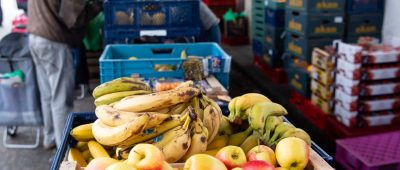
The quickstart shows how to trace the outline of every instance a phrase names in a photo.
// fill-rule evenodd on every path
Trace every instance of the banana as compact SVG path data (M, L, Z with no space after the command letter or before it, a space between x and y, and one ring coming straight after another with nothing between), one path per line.
M303 130L299 128L294 128L290 129L284 133L282 135L279 139L275 141L272 145L275 145L280 141L285 138L290 137L295 137L299 138L303 140L310 146L311 146L311 139L309 135Z
M128 147L117 147L115 153L116 151L116 159L119 160L127 160L129 155L129 153L133 147L134 146L130 146Z
M178 115L183 113L189 105L189 103L187 102L183 102L185 103L181 103L176 105L172 107L168 113L168 114L173 115Z
M273 136L269 139L267 143L270 144L271 144L281 137L285 132L291 129L292 129L296 128L291 124L286 122L283 122L281 123L277 126L276 127L274 131Z
M229 102L228 107L228 108L230 112L229 117L233 116L231 117L235 116L235 112L236 102L239 98L241 96L239 96L234 98Z
M84 150L86 151L82 151L81 153L84 159L88 162L88 161L92 156L90 152L90 150Z
M228 146L229 145L240 146L253 131L254 130L250 127L248 128L244 131L233 134L229 136Z
M190 117L185 123L182 128L174 132L174 134L173 138L168 141L164 146L158 146L164 155L166 161L170 163L173 163L181 159L189 149L191 142L191 133L190 133L193 127L193 120L196 120L197 118L195 114L191 112L189 117ZM164 140L166 141L169 139L167 138ZM157 143L153 144L157 146Z
M149 114L145 114L141 116L122 125L115 127L111 127L106 125L100 120L99 119L94 122L92 129L93 134L96 140L100 143L104 145L110 146L114 146L122 142L130 137L130 136L140 134L145 128L149 120Z
M150 87L140 80L128 77L121 77L123 78L118 78L108 82L102 84L98 86L94 89L92 94L95 99L103 95L118 92L128 91L137 90L145 90L150 91Z
M192 129L192 133L191 142L190 146L188 150L182 158L182 161L186 161L189 157L195 154L201 153L206 151L207 148L208 132L207 128L204 127L200 119L198 118L194 123L194 128Z
M253 105L249 115L248 120L250 125L253 129L261 134L263 134L264 128L266 121L269 116L282 116L287 115L287 112L285 108L279 104L270 102L260 102Z
M233 121L238 118L245 119L247 118L247 115L245 115L245 110L252 107L255 104L261 102L271 102L271 100L265 96L261 94L255 93L248 93L241 96L236 100L235 105L235 117L230 119Z
M80 141L88 141L95 138L94 137L92 131L92 123L88 123L90 124L84 124L76 127L71 130L70 134L75 140Z
M191 101L190 105L193 107L194 111L198 116L202 121L204 117L204 111L201 107L200 104L201 106L200 101L200 97L194 97Z
M86 167L87 165L87 163L83 156L79 150L75 148L70 148L68 155L68 161L74 161L82 167Z
M226 116L222 116L221 118L221 122L219 127L218 134L223 135L225 135L223 134L229 135L233 134L233 131L231 126L229 122L229 120Z
M124 98L128 96L136 95L149 94L151 93L151 91L143 90L137 90L135 91L127 91L111 93L103 95L95 99L94 104L97 106L111 104L115 102L119 101Z
M172 119L167 121L156 127L150 129L146 129L143 133L137 135L133 135L128 138L120 143L119 142L119 147L130 147L134 145L135 144L149 140L158 136L169 130L181 125L181 123L180 116L172 116Z
M213 150L208 150L202 153L202 154L206 154L212 156L214 156L215 157L218 152L222 147L221 148L211 149Z
M218 111L218 109L211 104L204 109L203 118L203 122L204 126L208 129L208 139L209 139L208 143L210 143L214 138L217 134L219 129L220 123L220 121L222 113Z
M90 153L93 157L93 158L106 157L110 157L109 155L102 145L101 146L98 142L94 141L89 141L88 144L88 146Z
M180 55L181 59L187 59L187 54L186 49L184 49L182 50Z
M254 147L258 145L259 145L259 138L257 134L253 134L246 138L246 140L239 146L243 149L244 153L248 153L248 151L249 151Z
M279 124L283 122L283 117L281 116L269 116L266 121L264 129L263 137L263 141L268 141L271 136L270 136L271 134Z
M78 141L76 145L76 148L80 150L82 152L86 150L88 150L87 142Z
M191 80L187 80L189 81L186 81L180 84L176 87L174 88L177 89L184 87L190 87L194 85L194 82Z
M209 143L207 147L207 150L212 150L220 148L227 146L229 140L229 136L227 135L219 135L215 136L214 140Z
M199 94L200 90L196 88L188 87L182 87L182 88L166 91L144 95L138 95L132 98L126 99L127 100L122 100L114 105L114 108L124 111L138 112L156 110L169 107L176 104L186 102Z
M141 116L145 114L150 114L149 121L146 126L146 129L154 127L158 125L164 121L164 120L169 118L171 116L168 114L159 113L155 112L137 113L121 111L115 109L108 105L104 105L96 107L95 112L96 116L106 125L111 126L113 127L122 125Z

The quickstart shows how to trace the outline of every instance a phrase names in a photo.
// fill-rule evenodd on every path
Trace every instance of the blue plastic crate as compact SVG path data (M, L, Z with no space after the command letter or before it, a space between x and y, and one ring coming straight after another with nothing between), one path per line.
M347 13L350 14L362 14L379 13L383 14L384 8L384 0L346 0Z
M227 88L229 87L229 75L231 63L231 57L222 50L218 44L214 43L187 43L185 44L153 44L131 45L107 45L100 59L100 77L102 83L121 77L130 76L133 74L138 74L142 77L147 78L158 78L162 77L175 78L183 78L183 70L182 65L184 60L179 57L184 48L189 56L194 56L205 57L209 67L208 66L209 73L214 74L219 81ZM157 64L170 65L175 67L175 71L157 71L154 69ZM135 57L135 60L129 60L130 57Z
M103 4L105 19L105 31L117 31L129 33L129 35L138 37L145 35L168 37L187 36L194 36L199 35L200 31L199 0L145 0L147 1L139 0L106 0ZM119 35L127 35L121 33Z
M70 113L68 116L66 124L64 129L62 142L60 147L57 150L52 163L51 166L51 170L57 170L59 169L62 162L65 158L68 150L70 149L68 148L75 146L77 142L71 135L69 135L71 130L76 126L88 123L94 122L97 118L94 112L90 112L86 113ZM313 141L311 147L318 154L326 161L331 164L332 162L333 164L333 158L323 150L316 144ZM221 108L224 113L228 113L227 106L228 105L224 104L219 106L221 107ZM284 121L287 121L286 117Z
M277 9L265 8L265 23L270 26L277 27L284 27L285 25L285 10L281 9Z
M264 43L261 41L254 39L252 41L252 47L254 55L262 57L260 56L263 56L264 50Z

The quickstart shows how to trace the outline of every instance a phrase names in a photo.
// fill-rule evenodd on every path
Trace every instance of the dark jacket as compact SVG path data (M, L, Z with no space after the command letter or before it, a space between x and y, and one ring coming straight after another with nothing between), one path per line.
M28 4L28 32L45 38L56 42L65 43L73 47L77 46L81 43L85 33L85 27L89 20L95 16L100 10L96 0L96 2L89 3L85 0L30 0Z

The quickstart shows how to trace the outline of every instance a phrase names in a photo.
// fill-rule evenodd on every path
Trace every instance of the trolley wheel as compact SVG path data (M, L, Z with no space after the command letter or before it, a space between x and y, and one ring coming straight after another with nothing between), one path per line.
M11 137L12 137L16 136L17 132L17 126L7 126L7 135Z

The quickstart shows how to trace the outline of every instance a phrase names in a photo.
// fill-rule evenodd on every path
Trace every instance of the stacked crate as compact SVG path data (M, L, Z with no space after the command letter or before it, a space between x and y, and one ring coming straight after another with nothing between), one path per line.
M160 39L175 39L179 37L191 37L199 35L200 31L200 23L199 10L200 0L165 0L161 1L157 0L148 0L144 1L140 0L105 0L103 5L105 21L104 26L104 44L127 44L136 43L142 36L149 36L156 37Z
M338 55L336 65L335 91L334 98L335 99L334 114L341 123L348 127L376 126L392 124L395 120L399 120L400 116L400 50L388 45L371 45L365 47L343 43L338 43Z
M346 41L350 43L356 43L360 36L367 36L371 37L380 38L381 37L381 33L383 21L384 4L384 0L348 0L346 6L347 6L346 19L346 32L345 30Z
M345 6L345 0L287 0L286 6L285 23L285 27L286 31L284 47L286 51L284 62L284 66L288 76L288 82L294 89L305 97L310 97L310 78L306 67L302 64L297 63L311 63L312 50L316 47L323 47L329 45L331 45L333 40L342 38L344 31L344 23L343 19Z
M282 62L281 57L284 51L283 48L283 40L281 36L284 30L285 1L267 0L252 0L252 38L253 52L255 57L261 57L265 64L266 64L271 68L282 67Z

